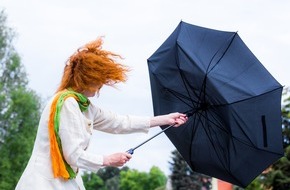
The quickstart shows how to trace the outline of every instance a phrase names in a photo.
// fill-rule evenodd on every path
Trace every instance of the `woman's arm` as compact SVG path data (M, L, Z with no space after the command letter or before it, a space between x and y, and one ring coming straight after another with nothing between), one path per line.
M109 133L118 134L127 134L131 133L140 132L147 133L150 127L150 117L144 117L129 115L120 115L113 112L101 109L98 107L94 105L90 105L90 109L89 113L92 113L92 116L88 116L93 118L93 129Z
M153 127L165 125L174 125L174 127L178 127L186 122L188 119L186 115L187 114L176 113L172 113L170 114L163 115L152 117L150 120L150 127ZM113 166L117 167L122 166L132 158L132 155L128 153L124 152L120 152L122 153L117 153L106 156L104 156L104 166Z
M151 117L144 117L128 115L119 115L115 113L108 111L103 110L93 105L92 105L91 109L94 114L93 119L94 117L94 129L109 133L122 134L137 132L148 132L149 128L152 127L167 125L174 125L175 128L183 124L188 120L186 114L175 112L177 113L173 113Z

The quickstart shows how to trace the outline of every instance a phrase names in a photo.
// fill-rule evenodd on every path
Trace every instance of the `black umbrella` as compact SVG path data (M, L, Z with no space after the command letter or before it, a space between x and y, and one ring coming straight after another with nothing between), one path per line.
M236 32L229 32L214 30L181 22L168 38L148 60L154 111L155 116L172 112L185 112L192 116L183 127L167 129L165 133L193 170L244 187L248 185L251 181L265 169L283 155L281 124L281 99L282 87L264 67L244 43Z

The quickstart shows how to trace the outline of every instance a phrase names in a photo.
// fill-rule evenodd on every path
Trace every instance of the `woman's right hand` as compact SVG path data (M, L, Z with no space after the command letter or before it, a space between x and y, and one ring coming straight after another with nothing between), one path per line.
M109 166L118 167L122 166L132 158L132 155L128 153L124 152L120 152L122 153L117 153L109 155L103 157L103 166Z

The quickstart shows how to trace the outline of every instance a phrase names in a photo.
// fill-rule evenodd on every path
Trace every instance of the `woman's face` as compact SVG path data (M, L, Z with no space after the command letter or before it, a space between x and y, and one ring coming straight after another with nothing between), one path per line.
M93 88L95 90L91 91L84 91L83 94L88 97L94 97L97 93L99 96L99 92L102 86L103 85L97 85L93 86Z

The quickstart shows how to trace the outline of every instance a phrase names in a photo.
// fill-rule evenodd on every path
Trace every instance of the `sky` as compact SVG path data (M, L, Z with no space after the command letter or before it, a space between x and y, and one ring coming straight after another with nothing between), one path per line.
M173 31L181 21L204 27L220 30L237 32L256 56L275 78L285 87L290 86L289 74L290 70L289 64L290 56L290 1L286 0L199 0L148 0L144 1L124 0L86 0L82 1L72 0L51 0L47 1L31 0L20 1L16 0L0 0L0 8L4 9L7 16L7 25L13 28L17 35L14 42L17 51L20 55L29 78L29 87L36 91L43 99L47 99L53 95L59 83L65 62L76 49L99 36L104 36L104 43L103 48L119 54L124 58L122 62L131 68L128 81L124 84L118 84L117 88L103 87L99 98L91 100L100 107L121 114L127 114L153 116L153 111L149 77L147 65L147 60ZM166 174L170 174L169 164L171 153L175 148L166 135L162 134L136 150L131 161L127 163L128 167L148 172L152 166L157 166ZM92 141L88 151L98 154L107 154L129 150L161 130L155 127L147 134L113 135L100 132L94 132Z

